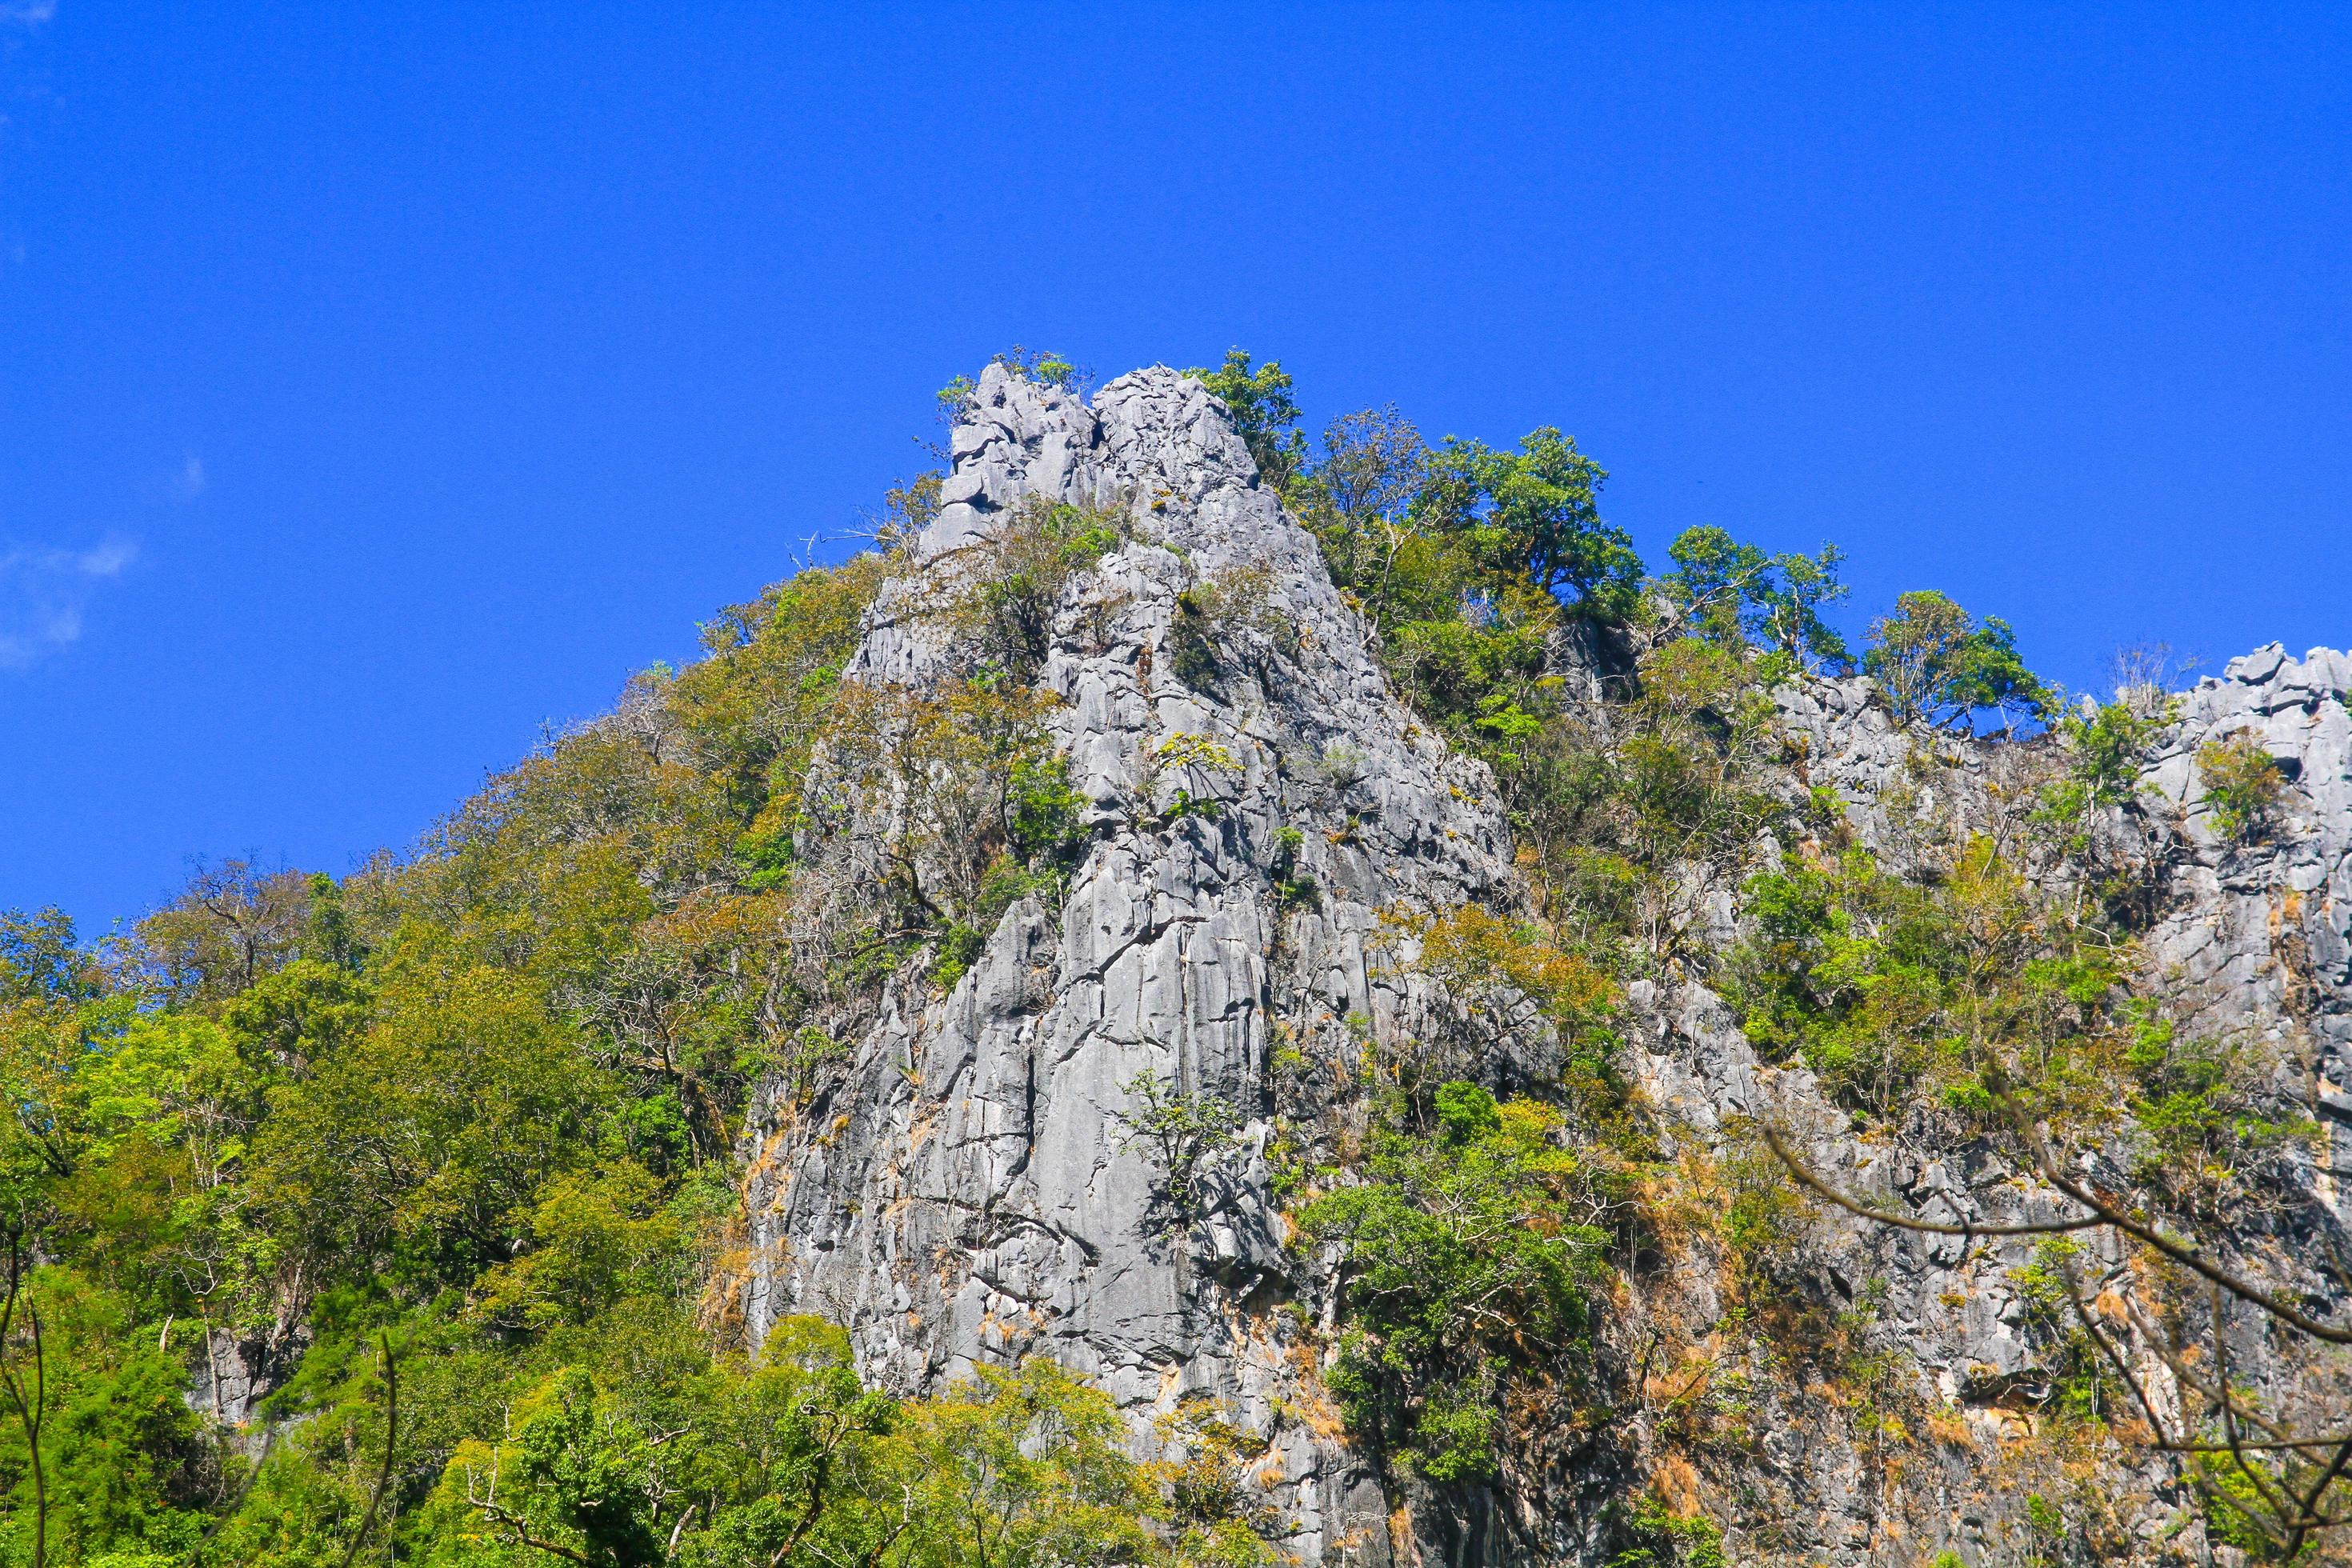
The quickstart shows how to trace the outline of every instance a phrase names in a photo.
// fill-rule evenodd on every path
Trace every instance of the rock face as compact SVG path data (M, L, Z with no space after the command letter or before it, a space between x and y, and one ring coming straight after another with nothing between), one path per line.
M1160 368L1119 377L1087 403L993 365L955 429L942 506L874 607L852 676L918 689L952 667L958 573L1029 504L1066 502L1126 518L1129 536L1064 595L1038 675L1095 836L1058 908L1016 902L949 993L894 987L844 1075L804 1107L774 1109L752 1186L754 1333L787 1312L816 1311L848 1326L867 1371L905 1390L936 1390L979 1365L1046 1352L1108 1390L1149 1444L1155 1421L1200 1398L1265 1446L1255 1465L1284 1550L1303 1563L1590 1560L1600 1538L1572 1476L1547 1500L1487 1501L1442 1529L1395 1505L1320 1392L1308 1326L1330 1307L1287 1249L1267 1154L1277 1050L1416 1029L1445 1003L1385 961L1387 912L1524 904L1492 778L1414 722L1367 650L1369 629L1332 586L1313 542L1262 484L1223 408L1195 381ZM2165 875L2168 894L2147 950L2210 1028L2263 1036L2329 1111L2352 1118L2352 658L2319 651L2297 664L2273 647L2189 692L2147 772L2151 796L2104 826ZM1748 1511L1775 1523L1748 1536L1740 1560L1922 1563L1948 1545L1973 1563L2021 1561L2021 1493L1988 1457L2031 1418L2009 1394L2038 1373L2010 1279L2029 1244L1992 1247L1822 1218L1811 1242L1825 1279L1849 1300L1865 1292L1921 1390L1963 1411L1971 1434L1931 1448L1896 1481L1859 1445L1792 1425L1743 1460ZM1922 1215L2015 1220L2051 1211L1988 1159L1917 1160L1895 1142L1863 1142L1802 1070L1760 1063L1722 1001L1694 982L1634 984L1622 1020L1643 1089L1675 1138L1711 1149L1739 1119L1768 1115L1810 1133L1818 1163L1851 1187L1896 1194ZM1835 789L1859 841L1898 864L1916 822L2000 824L2022 810L2010 775L2022 750L1906 733L1859 680L1815 681L1780 694L1798 786ZM2268 847L2231 848L2210 832L2193 773L2200 745L2250 730L2293 776L2287 819ZM1171 1225L1165 1171L1132 1129L1146 1082L1237 1107L1241 1133L1203 1164L1192 1223ZM2201 1540L2175 1473L2153 1463L2113 1477L2147 1561L2168 1560ZM1509 1039L1478 1070L1499 1089L1546 1069L1546 1045ZM1223 657L1187 662L1185 616L1222 605ZM2333 1211L2329 1177L2306 1157L2303 1178ZM1313 882L1310 900L1286 893L1280 866ZM1708 1281L1676 1282L1706 1316ZM1168 808L1180 788L1215 814Z
M2352 1005L2352 658L2320 648L2296 663L2273 644L2177 698L2141 772L2139 799L2105 814L2096 829L2154 889L2158 909L2140 944L2142 984L2163 996L2182 1034L2249 1043L2274 1062L2274 1105L2316 1110L2321 1136L2289 1145L2277 1177L2286 1199L2234 1237L2235 1254L2339 1311L2346 1286L2319 1261L2352 1247L2334 1175L2345 1151L2347 1005ZM2003 1449L2038 1429L2037 1404L2048 1393L2047 1346L2029 1331L2017 1273L2033 1260L2032 1239L1980 1240L1890 1230L1832 1213L1814 1228L1808 1245L1837 1293L1857 1300L1869 1287L1875 1324L1937 1398L1968 1420L1974 1446L1935 1445L1892 1486L1857 1447L1817 1436L1769 1441L1752 1478L1760 1516L1792 1521L1780 1544L1790 1556L1842 1562L1917 1561L1948 1547L1972 1563L2038 1561L2020 1503L2036 1487L2056 1498L2067 1480L2000 1459ZM1706 1141L1729 1118L1759 1115L1810 1134L1813 1165L1847 1191L1877 1194L1931 1222L1997 1225L2047 1221L2074 1212L1979 1148L1940 1158L1908 1152L1900 1138L1856 1139L1802 1068L1763 1067L1719 1000L1696 984L1662 994L1637 984L1633 1010L1651 1102L1693 1136ZM1925 824L1944 834L2015 832L2038 763L2030 749L1906 733L1859 679L1814 681L1780 693L1780 721L1801 756L1799 782L1834 789L1857 842L1893 869L1916 866ZM2146 1455L2108 1468L2094 1483L2129 1535L2132 1561L2216 1561L2190 1488L2175 1468ZM2258 742L2290 780L2273 832L2248 846L2218 836L2196 770L2201 747L2243 737ZM2278 1340L2252 1311L2232 1311L2230 1336L2244 1380L2275 1396L2286 1372ZM2082 1265L2097 1289L2130 1289L2133 1274L2121 1254L2095 1242ZM2136 1372L2159 1396L2174 1386L2151 1345L2137 1341ZM1904 1507L1932 1535L1891 1544L1889 1517ZM2088 1173L2111 1191L2130 1190L2125 1162L2114 1156Z
M2279 1042L2306 1031L2324 1105L2332 1116L2352 1110L2340 1087L2352 1080L2352 817L2351 656L2319 648L2296 662L2274 644L2234 661L2181 698L2179 723L2152 760L2146 784L2160 813L2155 834L2178 861L2174 879L2179 894L2147 944L2175 994L2194 999L2199 1025L2214 1029L2254 1026ZM2219 837L2197 782L2194 758L2202 746L2240 737L2252 740L2277 761L2291 784L2283 800L2284 818L2266 844L2237 848Z
M884 593L851 674L874 681L919 683L943 667L950 641L931 616L962 552L1031 498L1121 509L1136 531L1062 607L1038 681L1064 700L1055 721L1098 836L1059 910L1016 904L949 995L904 999L860 1045L847 1083L783 1136L755 1203L760 1249L774 1261L752 1308L755 1328L782 1311L817 1310L849 1325L871 1369L904 1387L934 1387L984 1362L1043 1351L1095 1379L1142 1421L1204 1394L1270 1447L1260 1465L1302 1560L1385 1560L1388 1507L1360 1460L1316 1425L1277 1413L1313 1407L1291 1317L1249 1310L1290 1288L1264 1152L1272 1021L1397 1020L1422 1005L1371 953L1383 908L1515 900L1505 828L1484 769L1452 753L1397 703L1306 534L1264 487L1222 406L1196 382L1159 369L1106 385L1092 406L993 366L980 383L938 515L911 551L919 569ZM1153 1160L1127 1132L1144 1076L1242 1109L1241 1136L1203 1175L1205 1221L1171 1237ZM1179 595L1238 574L1260 590L1265 658L1192 687L1177 680ZM1296 862L1320 889L1316 908L1282 911L1270 873L1282 828L1297 833ZM1210 741L1236 765L1156 766L1171 736ZM1155 816L1175 787L1220 802L1218 815Z

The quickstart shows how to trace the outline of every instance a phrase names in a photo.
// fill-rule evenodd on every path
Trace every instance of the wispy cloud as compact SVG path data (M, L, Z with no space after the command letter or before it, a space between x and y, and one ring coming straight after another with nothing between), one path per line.
M175 469L143 482L141 487L142 498L153 502L182 503L194 500L204 493L209 482L205 465L200 457L190 453Z
M83 611L89 596L97 585L119 576L136 558L137 545L129 540L112 536L84 551L37 547L0 550L0 668L24 668L46 654L78 640L83 628Z
M57 0L0 0L0 23L29 26L37 26L51 19L57 11Z

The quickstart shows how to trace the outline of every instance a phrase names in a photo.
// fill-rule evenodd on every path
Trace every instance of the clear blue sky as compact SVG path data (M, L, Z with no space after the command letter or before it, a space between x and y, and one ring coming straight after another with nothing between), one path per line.
M2352 642L2352 6L1081 7L211 5L7 0L0 47L0 906L60 902L96 928L153 905L199 852L343 870L375 846L401 846L553 722L597 711L630 669L690 650L695 621L781 574L809 535L838 532L922 458L932 389L1013 342L1059 349L1107 376L1142 363L1202 363L1239 343L1291 369L1311 419L1394 399L1427 429L1506 440L1558 423L1613 471L1605 509L1654 556L1682 526L1712 521L1776 547L1846 546L1857 626L1904 587L1934 586L2014 623L2032 663L2087 686L2116 643L2157 635L2218 663L2251 645Z

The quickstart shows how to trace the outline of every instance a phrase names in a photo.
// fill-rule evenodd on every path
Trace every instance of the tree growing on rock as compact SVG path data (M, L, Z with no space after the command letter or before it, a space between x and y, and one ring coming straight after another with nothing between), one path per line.
M1863 663L1900 720L1951 729L1973 729L1980 714L1992 713L2008 731L2023 721L2048 720L2055 705L2051 691L2021 663L2011 627L1998 616L1978 621L1948 596L1928 590L1899 595L1895 613L1874 622Z

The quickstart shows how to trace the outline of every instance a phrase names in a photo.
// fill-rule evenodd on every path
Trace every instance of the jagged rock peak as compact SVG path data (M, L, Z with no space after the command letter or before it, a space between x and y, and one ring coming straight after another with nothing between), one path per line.
M1087 403L998 365L982 374L955 429L943 506L877 600L849 671L863 680L919 686L962 669L954 603L1027 502L1075 502L1114 516L1120 540L1064 587L1033 683L1058 699L1049 719L1094 837L1063 888L1006 910L977 959L944 995L919 981L895 991L845 1074L805 1106L777 1106L750 1199L761 1267L750 1310L755 1332L786 1311L816 1310L848 1326L866 1368L903 1389L937 1389L982 1364L1044 1352L1102 1384L1144 1435L1187 1399L1205 1399L1263 1444L1262 1479L1298 1560L1386 1562L1387 1505L1365 1458L1302 1411L1320 1407L1301 1318L1271 1309L1300 1289L1273 1190L1271 1089L1279 1047L1354 1057L1360 1030L1412 1030L1438 1002L1429 983L1382 959L1385 912L1521 901L1491 774L1418 724L1388 687L1362 620L1335 590L1313 540L1264 485L1224 407L1195 379L1159 366L1118 377ZM1151 1156L1127 1130L1145 1075L1232 1106L1240 1130L1196 1174L1199 1213L1172 1235ZM1213 637L1197 605L1222 594Z
M1091 405L1074 394L1020 374L1000 362L987 366L964 405L950 443L953 467L941 489L942 510L916 544L917 559L929 561L986 537L992 518L1030 496L1107 509L1124 505L1162 510L1178 498L1194 507L1216 489L1255 489L1257 472L1224 407L1197 379L1160 365L1129 373L1102 387Z

